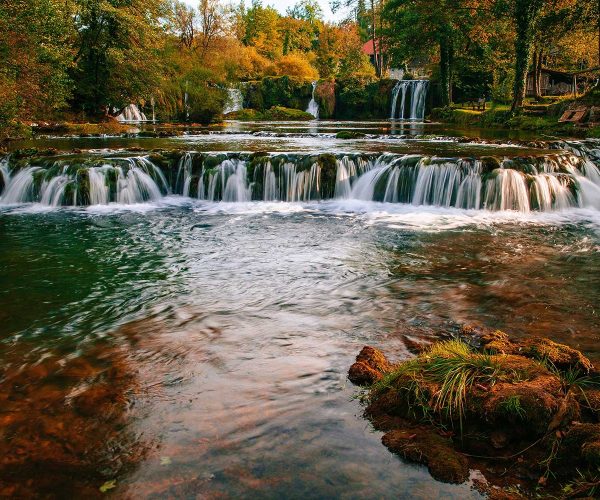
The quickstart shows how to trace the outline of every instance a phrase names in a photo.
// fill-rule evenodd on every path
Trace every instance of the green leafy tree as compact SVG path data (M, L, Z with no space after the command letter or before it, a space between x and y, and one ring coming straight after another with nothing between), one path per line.
M72 74L73 80L77 83L74 93L73 105L91 114L108 113L110 105L119 108L131 103L150 98L161 72L158 50L162 42L161 37L164 32L164 20L168 14L168 4L162 0L75 0L76 11L75 20L76 37L74 47L76 51L75 64Z

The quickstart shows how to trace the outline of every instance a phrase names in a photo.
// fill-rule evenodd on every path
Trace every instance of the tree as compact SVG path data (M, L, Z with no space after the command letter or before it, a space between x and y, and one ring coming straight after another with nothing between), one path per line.
M76 52L72 77L76 84L74 91L73 106L91 114L108 113L111 106L119 108L142 99L151 97L152 90L160 78L160 62L157 56L164 32L164 20L168 15L168 4L163 0L74 0L76 10L74 18L76 37L73 44Z
M192 47L196 33L196 28L197 18L195 10L179 0L175 0L172 11L171 20L173 29L179 38L180 47L189 49Z
M217 36L223 33L225 15L224 11L218 0L200 0L199 11L200 40L201 54L201 59L204 60L208 50Z
M515 44L515 76L513 92L513 101L511 107L511 112L515 112L522 107L526 92L527 76L533 48L533 44L535 37L535 27L544 6L544 0L515 0L512 9L512 14L515 24L516 31Z
M0 128L6 127L12 120L21 119L47 118L52 112L64 107L71 90L71 82L68 76L68 69L73 56L68 43L71 33L71 25L69 12L61 9L65 5L57 0L4 0L0 6Z
M287 9L286 13L288 17L308 22L313 25L315 25L323 19L323 12L318 2L314 0L301 0L292 7Z

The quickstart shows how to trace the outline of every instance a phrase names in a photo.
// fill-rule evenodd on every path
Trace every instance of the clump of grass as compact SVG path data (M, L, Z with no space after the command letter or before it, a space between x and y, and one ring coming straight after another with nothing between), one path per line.
M403 363L394 371L385 375L382 379L373 385L367 395L367 400L372 401L388 390L407 391L410 403L417 405L422 413L427 416L432 412L442 414L451 421L459 420L461 431L464 416L467 394L472 387L477 384L493 385L499 379L508 375L493 355L474 352L468 344L459 340L451 340L435 344L416 358ZM436 392L431 395L425 386L436 387Z
M440 388L434 397L434 410L445 413L450 420L459 419L461 430L465 409L466 397L469 389L476 384L494 384L501 373L501 367L490 355L474 353L465 345L467 349L463 351L459 350L454 352L452 356L434 356L426 366L425 372L428 378L440 384Z
M520 396L514 395L509 397L505 400L500 403L500 407L504 414L510 416L515 416L521 420L525 420L526 416L526 410L521 406Z

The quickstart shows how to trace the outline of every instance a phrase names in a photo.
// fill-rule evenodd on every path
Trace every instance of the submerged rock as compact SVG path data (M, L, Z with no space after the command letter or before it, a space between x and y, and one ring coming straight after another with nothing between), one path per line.
M488 331L478 334L482 349L493 353L512 354L550 363L555 367L562 370L573 369L588 373L593 370L593 365L590 360L579 351L566 345L557 343L545 338L533 338L517 341L510 340L506 333L497 330L495 331ZM468 333L473 334L474 330L463 329L463 333Z
M416 429L401 430L388 431L382 438L382 443L391 451L410 461L426 465L433 478L441 481L451 483L463 483L469 478L469 467L468 460L454 449L452 441L435 433L430 430Z

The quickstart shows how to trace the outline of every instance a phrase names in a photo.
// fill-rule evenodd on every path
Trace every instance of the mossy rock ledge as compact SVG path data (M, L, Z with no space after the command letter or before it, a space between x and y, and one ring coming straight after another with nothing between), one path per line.
M505 332L462 327L455 339L443 341L424 348L413 358L394 363L375 347L367 346L360 351L348 374L350 381L362 387L361 400L365 407L365 415L377 430L384 432L382 442L392 452L408 461L426 465L433 478L443 482L462 483L469 479L471 470L479 470L486 479L474 481L474 486L490 498L526 498L537 495L565 498L594 496L600 492L600 373L586 356L571 347L543 338L512 340Z

